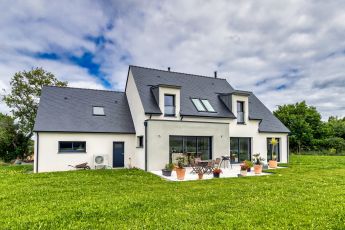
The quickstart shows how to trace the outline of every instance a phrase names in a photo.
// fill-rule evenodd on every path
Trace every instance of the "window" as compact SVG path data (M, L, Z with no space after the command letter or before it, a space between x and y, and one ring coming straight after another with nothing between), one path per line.
M143 136L138 136L137 139L137 146L138 148L142 148L143 146Z
M246 123L244 121L244 102L242 101L237 101L237 123L242 124Z
M273 154L276 155L277 160L279 163L280 159L280 138L275 138L277 142L278 143L273 146L271 143L272 139L273 138L267 138L267 161L272 160L273 156Z
M205 112L206 110L200 100L201 99L192 99L192 101L194 105L199 112Z
M59 152L80 152L85 153L86 151L86 142L82 142L64 141L59 141Z
M251 160L251 138L243 138L231 137L230 140L230 145L231 161L237 163L243 162L245 160Z
M212 137L204 136L169 136L169 144L170 162L177 163L177 159L182 156L185 160L185 164L187 165L191 164L192 160L197 157L203 160L208 160L212 159Z
M207 99L203 99L201 100L204 106L208 112L215 112L214 108L213 108Z
M93 106L93 115L100 116L104 116L105 115L104 111L104 107L98 106Z
M175 116L175 95L164 95L164 115L167 116Z

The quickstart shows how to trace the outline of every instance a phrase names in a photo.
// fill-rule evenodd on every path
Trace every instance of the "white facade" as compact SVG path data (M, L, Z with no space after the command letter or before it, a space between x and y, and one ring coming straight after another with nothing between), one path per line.
M199 117L180 116L180 89L166 86L160 86L158 92L159 106L163 114L159 115L149 115L145 114L143 105L131 71L129 71L126 87L126 94L135 129L136 134L106 133L77 133L55 132L37 132L35 138L35 172L43 172L73 170L67 165L74 165L86 162L94 169L94 156L98 154L106 155L110 168L113 164L113 142L124 142L124 167L129 167L129 165L146 170L160 170L170 161L169 136L203 136L212 138L212 159L230 154L230 138L234 137L237 138L243 137L251 139L250 143L251 155L258 153L267 160L267 138L279 138L280 162L288 162L288 138L287 133L263 133L259 132L259 126L260 120L250 120L248 115L249 107L248 96L239 95L232 95L232 112L236 117L237 111L236 101L242 101L244 104L244 124L238 124L236 119L225 118ZM86 142L86 153L59 153L59 141L81 141ZM164 117L164 94L175 95L176 106L176 116L170 117ZM143 136L143 146L138 146L138 138Z
M40 132L35 137L36 144L35 147L35 161L34 170L40 172L61 171L72 170L74 169L68 165L75 165L87 162L91 168L95 168L94 159L94 155L105 155L106 164L111 167L113 162L113 142L124 142L124 166L128 167L130 163L137 166L138 162L135 162L135 154L136 150L135 143L135 135L131 134L114 134L92 133L62 133ZM86 142L86 153L66 152L59 152L59 141L79 141ZM39 151L36 150L38 146Z

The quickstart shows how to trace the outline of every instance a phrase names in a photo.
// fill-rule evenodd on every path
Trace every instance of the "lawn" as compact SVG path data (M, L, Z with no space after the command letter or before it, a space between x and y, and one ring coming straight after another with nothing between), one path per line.
M0 166L0 229L56 229L141 229L145 228L160 229L202 229L206 228L251 229L345 229L345 156L292 156L289 168L276 170L274 175L258 177L216 179L212 180L183 182L169 182L151 174L138 170L114 170L80 171L53 173L31 174L29 166Z

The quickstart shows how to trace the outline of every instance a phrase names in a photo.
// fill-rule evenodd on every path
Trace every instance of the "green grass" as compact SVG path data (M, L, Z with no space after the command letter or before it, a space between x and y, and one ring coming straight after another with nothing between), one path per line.
M292 156L289 168L280 169L276 170L274 175L258 177L232 178L185 182L171 182L165 181L151 174L138 170L113 170L81 171L35 174L29 173L30 166L0 166L0 229L129 229L203 229L207 228L228 229L345 229L345 156Z

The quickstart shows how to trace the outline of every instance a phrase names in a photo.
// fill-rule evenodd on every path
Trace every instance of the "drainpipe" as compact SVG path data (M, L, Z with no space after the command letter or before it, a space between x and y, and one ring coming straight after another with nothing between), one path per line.
M144 121L145 133L145 171L147 171L147 154L148 156L147 151L147 138L148 140L147 133L148 133L147 130L147 126L148 122L146 121Z
M40 133L36 132L37 137L36 140L36 156L34 160L36 161L36 173L38 173L38 167L39 153L39 134Z
M287 163L289 163L289 133L287 136Z

